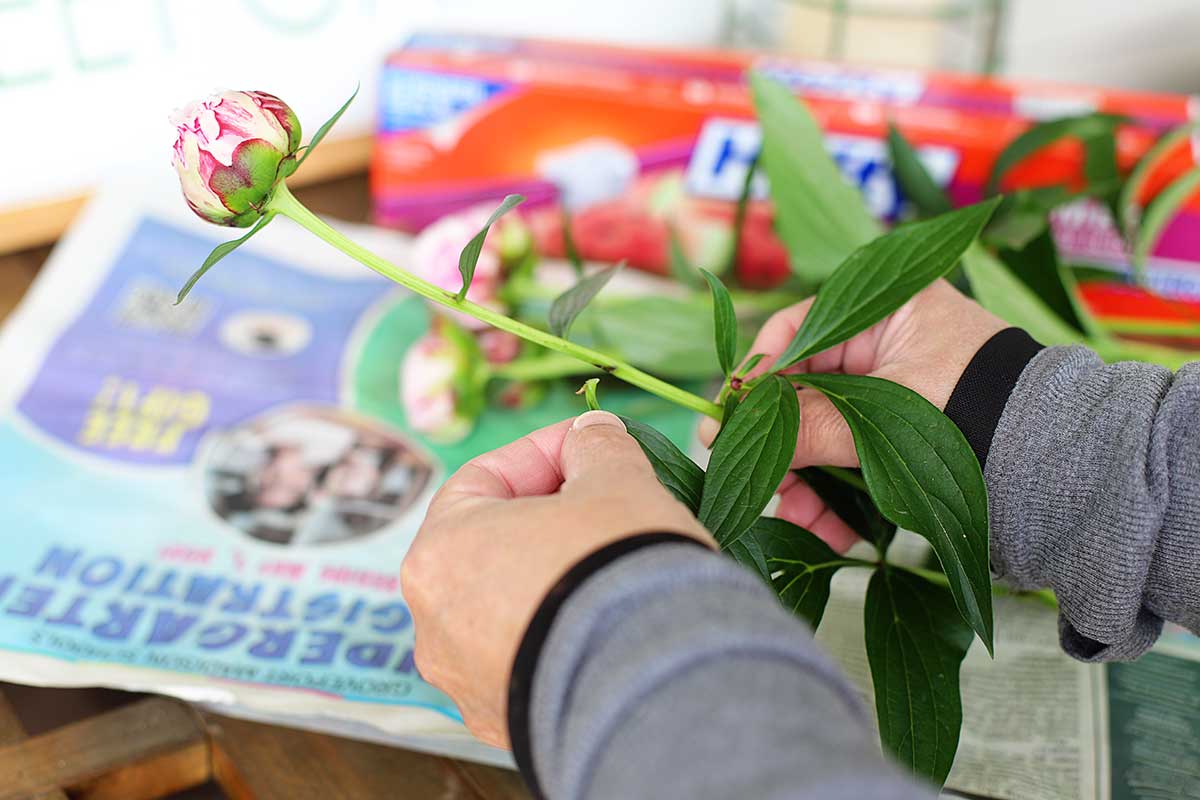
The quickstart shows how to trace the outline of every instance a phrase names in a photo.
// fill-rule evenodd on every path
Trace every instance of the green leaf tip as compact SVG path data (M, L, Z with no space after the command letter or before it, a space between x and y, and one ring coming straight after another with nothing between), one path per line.
M727 377L731 375L736 363L737 337L737 322L733 303L729 292L719 278L707 270L700 268L699 271L709 286L713 304L714 329L716 353L723 374Z
M894 124L889 123L887 137L893 172L900 187L904 194L916 208L920 217L932 217L951 211L954 205L928 172L915 149Z
M305 148L303 154L297 159L296 169L302 164L339 120L355 99L362 85L357 83L355 90L335 114L319 127Z
M180 290L175 301L175 305L179 305L184 300L201 277L218 262L238 248L268 224L275 215L275 212L268 212L244 235L236 239L219 244L209 254L199 269L194 272Z
M971 642L971 630L962 622L946 589L905 570L887 567L876 570L869 583L864 604L865 645L872 678L881 743L902 765L941 787L951 770L958 747L962 722L960 668Z
M609 281L624 265L623 261L616 265L594 273L581 279L573 286L558 296L552 303L548 313L548 323L552 333L565 339L572 324L578 316Z
M491 227L506 213L523 202L527 198L517 194L511 194L506 196L498 207L494 210L480 230L464 247L460 254L459 263L459 271L462 278L462 285L456 296L460 302L464 299L470 287L481 252L487 235Z
M821 286L809 311L788 347L775 363L775 370L784 369L834 346L865 330L897 310L913 296L954 267L978 235L1002 199L993 198L931 219L901 226L855 250Z
M599 382L599 378L591 378L586 381L575 394L584 394L588 409L593 411L597 410L601 410L597 394L597 389Z

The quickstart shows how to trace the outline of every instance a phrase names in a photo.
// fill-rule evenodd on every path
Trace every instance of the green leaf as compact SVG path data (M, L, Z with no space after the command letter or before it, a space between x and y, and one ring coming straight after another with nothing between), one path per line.
M1033 125L1010 142L994 162L985 191L987 195L995 194L1005 175L1022 161L1048 146L1064 138L1076 138L1084 141L1110 133L1124 120L1123 116L1105 113L1093 113L1080 116L1062 118Z
M814 631L819 627L829 597L831 580L838 569L845 566L870 566L868 562L839 555L815 534L786 520L769 517L759 517L737 544L745 543L763 553L770 580L781 601L791 612L807 621Z
M1006 195L984 231L981 238L990 245L1020 249L1049 228L1049 215L1053 209L1082 196L1070 191L1067 187L1055 185L1018 190Z
M584 394L586 403L589 410L600 410L597 393L599 378L592 378L587 380L581 388L575 394Z
M762 146L759 164L769 180L779 235L787 247L793 272L811 286L821 284L846 257L856 249L879 235L881 228L869 212L859 191L849 184L828 153L821 130L805 105L783 84L752 72L749 79L762 132Z
M1133 261L1135 268L1140 275L1144 272L1146 258L1152 252L1164 230L1180 207L1200 188L1200 167L1194 167L1178 177L1151 200L1145 210L1134 238L1133 249Z
M692 288L698 288L704 284L695 268L688 259L676 228L672 225L669 229L669 264L672 276L681 284Z
M855 251L820 288L811 308L789 346L776 362L775 369L781 369L817 354L865 330L898 309L915 294L951 269L976 237L999 202L998 198L951 212L929 220L901 226Z
M712 346L714 332L708 298L699 294L690 294L686 297L648 296L614 296L600 297L581 314L573 328L573 338L583 344L605 350L659 377L677 380L708 379L721 373Z
M747 167L745 176L735 208L729 256L726 270L729 275L737 275L736 267L741 248L746 217L752 191L754 177L758 169L760 154L756 154Z
M506 196L498 207L493 211L480 231L469 241L460 254L459 269L463 281L462 286L457 295L458 301L464 299L471 284L478 260L481 254L485 239L492 225L502 216L510 210L524 201L525 197L521 195L511 194Z
M951 770L958 745L962 721L962 706L959 681L960 666L971 644L971 631L962 621L947 590L909 572L894 568L881 568L872 577L867 589L864 611L865 643L873 683L877 716L882 744L901 764L940 787Z
M722 416L717 434L707 448L710 450L715 447L717 442L740 402L740 395L736 392L730 392L725 398L722 404Z
M624 261L612 267L603 269L579 280L575 285L561 294L553 301L548 314L548 323L551 330L556 336L565 338L573 322L589 303L603 288L617 271L623 266Z
M977 242L971 246L963 256L962 265L970 283L973 297L986 309L1013 325L1024 329L1037 341L1047 346L1082 342L1083 337L1056 314L1025 284L1007 267Z
M896 525L888 520L881 514L868 493L832 475L817 466L797 470L801 478L837 516L861 537L874 545L881 555L885 553L896 531Z
M919 217L933 217L951 211L953 206L950 200L929 174L914 148L893 124L889 124L887 137L891 162L895 177L903 193L916 207Z
M719 364L724 375L729 376L736 365L737 335L737 321L733 304L730 294L719 278L705 269L698 270L709 285L713 303L713 312L715 339L715 347Z
M705 472L679 449L664 435L652 427L631 418L621 416L629 434L636 440L654 469L659 481L695 514L699 510Z
M761 518L739 539L723 550L739 564L757 574L766 584L774 589L771 570L756 531L756 524L765 518Z
M722 547L728 547L739 539L758 517L776 491L790 464L796 444L799 420L799 410L796 392L785 379L773 375L763 380L738 404L714 446L704 479L702 497L697 516Z
M992 652L993 628L988 533L987 491L977 458L959 428L933 405L912 390L883 379L866 376L822 374L791 375L795 382L821 391L845 418L851 430L867 487L880 512L890 521L929 540L946 574L958 609Z
M303 153L298 159L296 166L298 168L320 143L349 107L356 97L361 87L360 83L346 102L340 107L338 111L323 124L318 129L314 135L310 140Z
M1143 156L1136 165L1121 189L1118 202L1119 218L1122 230L1127 239L1133 241L1140 212L1139 200L1147 182L1156 169L1162 164L1171 153L1188 139L1200 126L1200 119L1180 125L1164 134Z
M1031 240L1021 249L1002 248L998 254L1001 261L1055 313L1066 323L1081 332L1086 332L1083 322L1077 314L1075 303L1069 293L1066 283L1065 271L1060 263L1056 246L1051 232L1048 228Z
M735 377L743 378L751 371L766 357L766 353L756 353L749 357L735 372Z
M178 293L175 305L180 304L186 297L197 282L209 269L244 243L268 224L275 215L275 212L268 212L247 232L239 238L219 244L209 254L199 269L195 271Z
M564 254L574 270L577 278L581 278L584 273L584 263L579 253L573 234L572 219L565 205L562 209L562 231L564 246Z
M1108 207L1115 223L1119 218L1118 196L1122 184L1117 159L1115 125L1084 140L1085 161L1084 170L1088 194L1102 199Z

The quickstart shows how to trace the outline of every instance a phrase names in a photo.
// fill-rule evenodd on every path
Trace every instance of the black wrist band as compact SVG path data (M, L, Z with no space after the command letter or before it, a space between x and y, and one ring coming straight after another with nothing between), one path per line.
M590 577L619 558L646 547L662 544L689 544L704 548L697 539L677 533L643 533L613 542L588 555L569 569L548 593L535 613L523 637L515 657L510 680L507 712L509 733L514 759L535 800L545 800L534 769L529 717L532 688L538 660L556 615L573 592Z
M1024 369L1031 359L1044 348L1020 328L1007 328L994 335L979 350L965 369L947 403L945 413L961 430L975 453L982 467L985 463L991 442L1006 404Z

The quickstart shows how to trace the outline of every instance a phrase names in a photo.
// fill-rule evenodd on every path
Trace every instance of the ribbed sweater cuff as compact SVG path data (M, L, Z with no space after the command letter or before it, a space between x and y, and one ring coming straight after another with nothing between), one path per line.
M1004 409L1025 367L1043 347L1020 328L1007 328L994 335L979 350L965 369L947 403L945 413L961 430L975 453L982 467L985 463L992 440Z

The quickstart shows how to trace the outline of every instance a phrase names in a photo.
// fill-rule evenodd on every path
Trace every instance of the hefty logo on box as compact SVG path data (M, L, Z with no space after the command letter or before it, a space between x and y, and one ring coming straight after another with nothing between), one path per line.
M686 170L686 187L691 194L709 199L736 201L740 195L750 165L757 156L761 145L761 130L755 122L714 117L704 123ZM872 213L882 219L895 220L903 209L904 198L894 177L886 145L875 137L832 134L825 137L826 148L840 168L847 181L861 190ZM959 154L951 148L932 145L918 148L918 156L939 186L945 187L950 184L959 164ZM764 200L768 195L767 178L759 171L752 182L751 197Z

